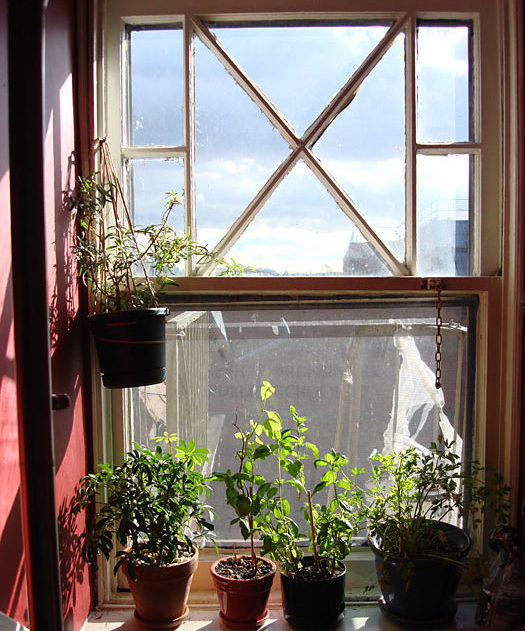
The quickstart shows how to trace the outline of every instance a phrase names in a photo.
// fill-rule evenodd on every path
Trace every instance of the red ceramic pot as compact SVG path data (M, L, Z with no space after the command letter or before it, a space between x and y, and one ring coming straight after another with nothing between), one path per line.
M271 565L271 571L262 577L247 579L237 579L223 576L217 573L216 566L222 559L213 563L210 569L219 600L220 606L220 615L225 624L232 629L253 629L261 626L268 616L267 604L274 577L276 573L276 565L271 560L264 558L265 562Z
M163 566L134 565L137 580L133 581L130 577L127 563L122 564L123 571L128 579L129 585L135 604L135 618L146 628L164 629L168 630L177 628L188 615L187 601L193 576L197 568L198 562L198 552L195 548L193 557L182 563Z

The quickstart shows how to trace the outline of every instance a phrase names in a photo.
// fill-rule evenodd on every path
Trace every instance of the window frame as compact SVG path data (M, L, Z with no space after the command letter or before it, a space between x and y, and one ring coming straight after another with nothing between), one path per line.
M410 175L415 173L417 155L472 154L475 163L472 189L480 193L473 198L471 274L477 276L498 274L501 266L501 217L487 209L502 207L502 159L499 122L501 118L500 104L490 89L478 91L486 76L499 83L501 76L491 62L499 53L498 32L490 26L498 22L497 10L491 1L457 3L454 10L440 7L438 2L432 0L425 11L411 11L412 2L395 3L390 0L367 3L362 0L353 3L351 12L341 13L341 1L330 0L323 12L292 11L285 4L278 15L284 19L294 19L305 15L309 18L393 20L393 26L377 48L385 52L397 33L405 30L407 56L405 126L407 175L406 182L406 261L398 261L357 211L357 225L384 255L384 261L396 275L416 275L416 179ZM183 157L185 161L185 223L196 237L195 186L191 174L194 169L195 152L194 139L194 87L192 82L193 50L192 36L194 31L201 34L205 45L218 51L224 64L231 71L292 147L299 142L257 87L240 75L236 65L226 51L206 36L205 21L267 20L276 17L275 13L234 13L226 8L219 13L208 14L206 2L191 3L191 13L173 14L173 6L163 0L151 3L152 18L122 0L107 0L105 55L107 62L107 90L105 94L102 122L115 160L120 164L122 159L142 157ZM119 111L108 103L120 103L123 112L128 106L129 86L124 72L127 50L125 33L126 25L143 24L167 24L171 23L182 24L184 31L184 73L190 79L185 81L185 143L176 147L142 147L129 145ZM473 90L472 124L474 139L467 142L445 143L416 143L415 34L418 21L472 21L474 65L471 69ZM330 188L334 197L353 219L356 215L349 199L330 175L323 175L324 171L315 156L307 149L299 152ZM271 191L271 184L261 189L242 215L248 221ZM238 219L217 247L219 254L243 231ZM365 78L376 62L363 63L349 82L351 88ZM319 117L325 116L341 107L341 98L339 103L331 103ZM492 52L481 59L479 43L482 39ZM285 163L289 166L293 150L281 165L281 173L286 172ZM269 3L259 0L257 4L263 7ZM203 268L199 273L209 273L209 269Z
M479 172L480 207L473 222L474 240L478 243L473 262L473 277L443 277L444 295L475 295L479 301L478 311L475 401L476 415L475 455L483 462L500 469L516 494L519 474L519 427L521 358L520 303L519 291L522 274L519 255L521 187L518 176L524 162L517 143L520 106L518 99L520 60L518 55L519 31L517 0L426 0L423 11L414 12L414 0L354 0L351 11L366 17L380 11L383 17L397 18L405 12L410 22L409 38L414 38L416 19L472 19L477 30L474 74L482 90L473 116L480 136L465 149L484 149ZM165 23L167 19L191 21L189 11L208 19L239 19L246 16L242 0L224 0L218 13L217 3L210 0L182 1L175 4L169 0L97 0L94 46L95 110L93 136L107 136L114 157L120 160L122 141L120 110L122 82L120 44L125 21L140 23ZM203 304L233 296L239 300L249 295L298 300L362 296L428 297L428 279L407 275L389 277L311 277L245 278L189 277L179 279L177 288L170 301L192 304ZM124 420L129 399L125 392L108 391L95 387L95 458L99 461L118 459L126 442ZM320 14L316 0L302 0L300 12L294 0L253 0L249 18L337 16L348 16L340 9L346 4L341 0L327 0ZM118 601L115 582L109 571L101 573L105 602ZM414 159L418 150L446 152L449 147L417 146L413 137L407 160ZM187 132L193 130L191 85L185 95ZM191 42L186 30L185 65L187 72L191 61ZM184 149L187 159L193 160L195 148L188 136ZM185 208L188 225L195 225L191 200ZM415 110L407 106L407 115L415 132ZM412 206L406 220L415 222L415 210ZM415 182L406 182L414 200ZM494 99L490 85L497 87L500 98ZM189 177L184 185L187 191L194 190ZM409 83L415 81L414 73L409 73ZM119 103L119 108L110 108L108 103Z

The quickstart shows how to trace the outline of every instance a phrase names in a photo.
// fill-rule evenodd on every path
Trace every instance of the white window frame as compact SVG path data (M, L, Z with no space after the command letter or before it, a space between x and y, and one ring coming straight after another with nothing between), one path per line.
M517 0L427 0L417 5L425 9L415 12L413 0L325 0L321 14L317 0L253 0L249 17L242 0L225 0L220 3L209 0L99 0L96 7L97 31L95 56L96 110L93 136L107 136L114 158L145 156L184 155L190 163L194 158L191 84L185 95L186 113L186 142L182 148L130 148L123 143L120 112L122 90L121 43L125 21L134 23L180 21L199 29L199 23L190 16L196 15L205 20L307 16L312 17L347 17L350 3L353 16L372 17L378 12L407 26L408 65L413 68L415 20L442 18L473 20L479 46L476 66L473 70L476 85L481 87L474 118L476 142L450 145L417 145L415 141L414 73L409 71L406 86L407 163L415 162L417 153L437 154L462 151L483 155L478 164L479 196L475 201L473 276L443 278L444 295L476 295L479 300L476 367L476 455L482 461L501 470L516 494L519 474L520 377L521 373L520 291L522 274L519 256L521 190L518 178L524 163L517 138L521 104L518 100L520 61L518 50L520 39ZM415 182L407 178L407 221L409 236L406 245L406 267L393 264L395 275L387 278L336 277L220 278L205 276L191 276L178 280L176 300L200 296L284 295L299 300L314 296L428 296L427 281L415 276ZM114 392L104 394L99 392L96 404L97 415L96 456L101 462L122 453L125 398ZM103 578L105 601L117 600L113 578ZM188 224L195 230L193 195L187 195L186 213ZM186 32L186 72L191 62L191 34L189 28ZM184 190L194 191L194 183L188 177Z
M461 2L462 11L440 10L439 2L428 2L429 10L414 12L410 10L411 2L353 2L351 12L341 13L341 2L332 0L322 13L308 13L308 18L383 18L393 21L389 31L337 95L300 138L258 88L242 71L228 53L209 33L204 23L209 19L216 21L271 18L272 14L233 15L229 12L211 15L201 14L193 2L190 13L173 15L173 4L163 9L161 0L151 7L152 17L135 14L129 4L120 0L109 0L107 18L107 88L103 121L113 155L123 160L127 158L164 158L183 157L186 166L185 187L186 223L196 239L194 167L195 149L193 139L194 121L193 66L193 32L219 58L227 69L264 113L291 147L291 151L216 247L220 256L238 239L299 157L303 158L337 202L379 254L395 276L417 276L416 203L416 185L415 172L417 155L470 154L474 160L474 197L473 202L471 267L473 276L494 275L500 269L501 227L499 214L486 210L501 207L501 186L502 170L500 134L501 104L493 97L493 90L476 91L484 76L490 77L494 70L489 65L491 54L481 58L478 50L474 51L475 66L471 69L475 93L473 119L474 140L467 142L425 144L416 142L415 30L418 19L472 20L475 46L481 41L497 55L499 46L497 30L490 26L497 22L496 2ZM331 121L348 103L359 86L372 70L401 30L405 32L407 61L406 68L406 216L405 261L399 261L390 251L331 175L327 172L311 150L312 145ZM185 41L184 67L187 78L184 97L185 107L185 142L182 146L164 147L148 147L130 146L122 122L121 111L113 105L120 103L123 112L127 107L127 83L123 71L127 54L124 33L126 24L170 23L183 24ZM285 4L278 17L291 19L305 13L287 13ZM197 275L208 275L212 269L208 266L197 271ZM481 13L489 15L480 21ZM499 122L495 131L493 121ZM372 4L382 8L375 10Z

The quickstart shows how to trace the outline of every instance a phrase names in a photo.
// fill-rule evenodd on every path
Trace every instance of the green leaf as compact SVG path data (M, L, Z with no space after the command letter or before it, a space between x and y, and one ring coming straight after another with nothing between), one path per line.
M238 514L240 518L245 517L249 514L251 510L252 502L250 498L245 496L238 496L235 507Z
M305 442L305 447L309 449L313 454L316 459L319 455L319 451L318 447L314 444L309 442Z
M327 485L328 485L326 481L321 481L315 486L312 492L312 494L315 494L327 487Z
M263 383L261 389L261 398L263 402L267 400L270 396L272 396L275 391L275 388L267 381L263 381Z
M336 479L336 475L334 471L330 470L329 470L324 473L322 477L322 481L326 482L328 484L334 483Z
M282 421L280 417L276 412L272 411L268 411L267 414L267 420L272 424L278 429L280 430L282 427Z
M253 457L255 459L259 459L266 458L270 453L271 455L271 450L269 446L264 444L259 446L254 450Z
M296 478L303 468L303 464L299 461L294 461L296 462L285 462L283 466L284 466L285 470L288 472L291 477Z

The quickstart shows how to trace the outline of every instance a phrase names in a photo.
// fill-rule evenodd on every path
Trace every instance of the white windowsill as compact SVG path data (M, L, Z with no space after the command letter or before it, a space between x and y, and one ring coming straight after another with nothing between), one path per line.
M381 613L376 605L368 604L364 605L347 605L344 619L333 631L396 631L400 628L388 621ZM133 606L107 606L92 613L83 631L134 631ZM211 605L191 605L188 619L179 627L180 631L225 631L226 627L220 622L218 612L218 604ZM474 618L476 603L472 602L462 602L454 619L445 627L440 627L441 631L448 629L478 629L475 623ZM282 617L282 610L279 606L270 607L270 616L261 629L269 631L288 631L292 629Z

